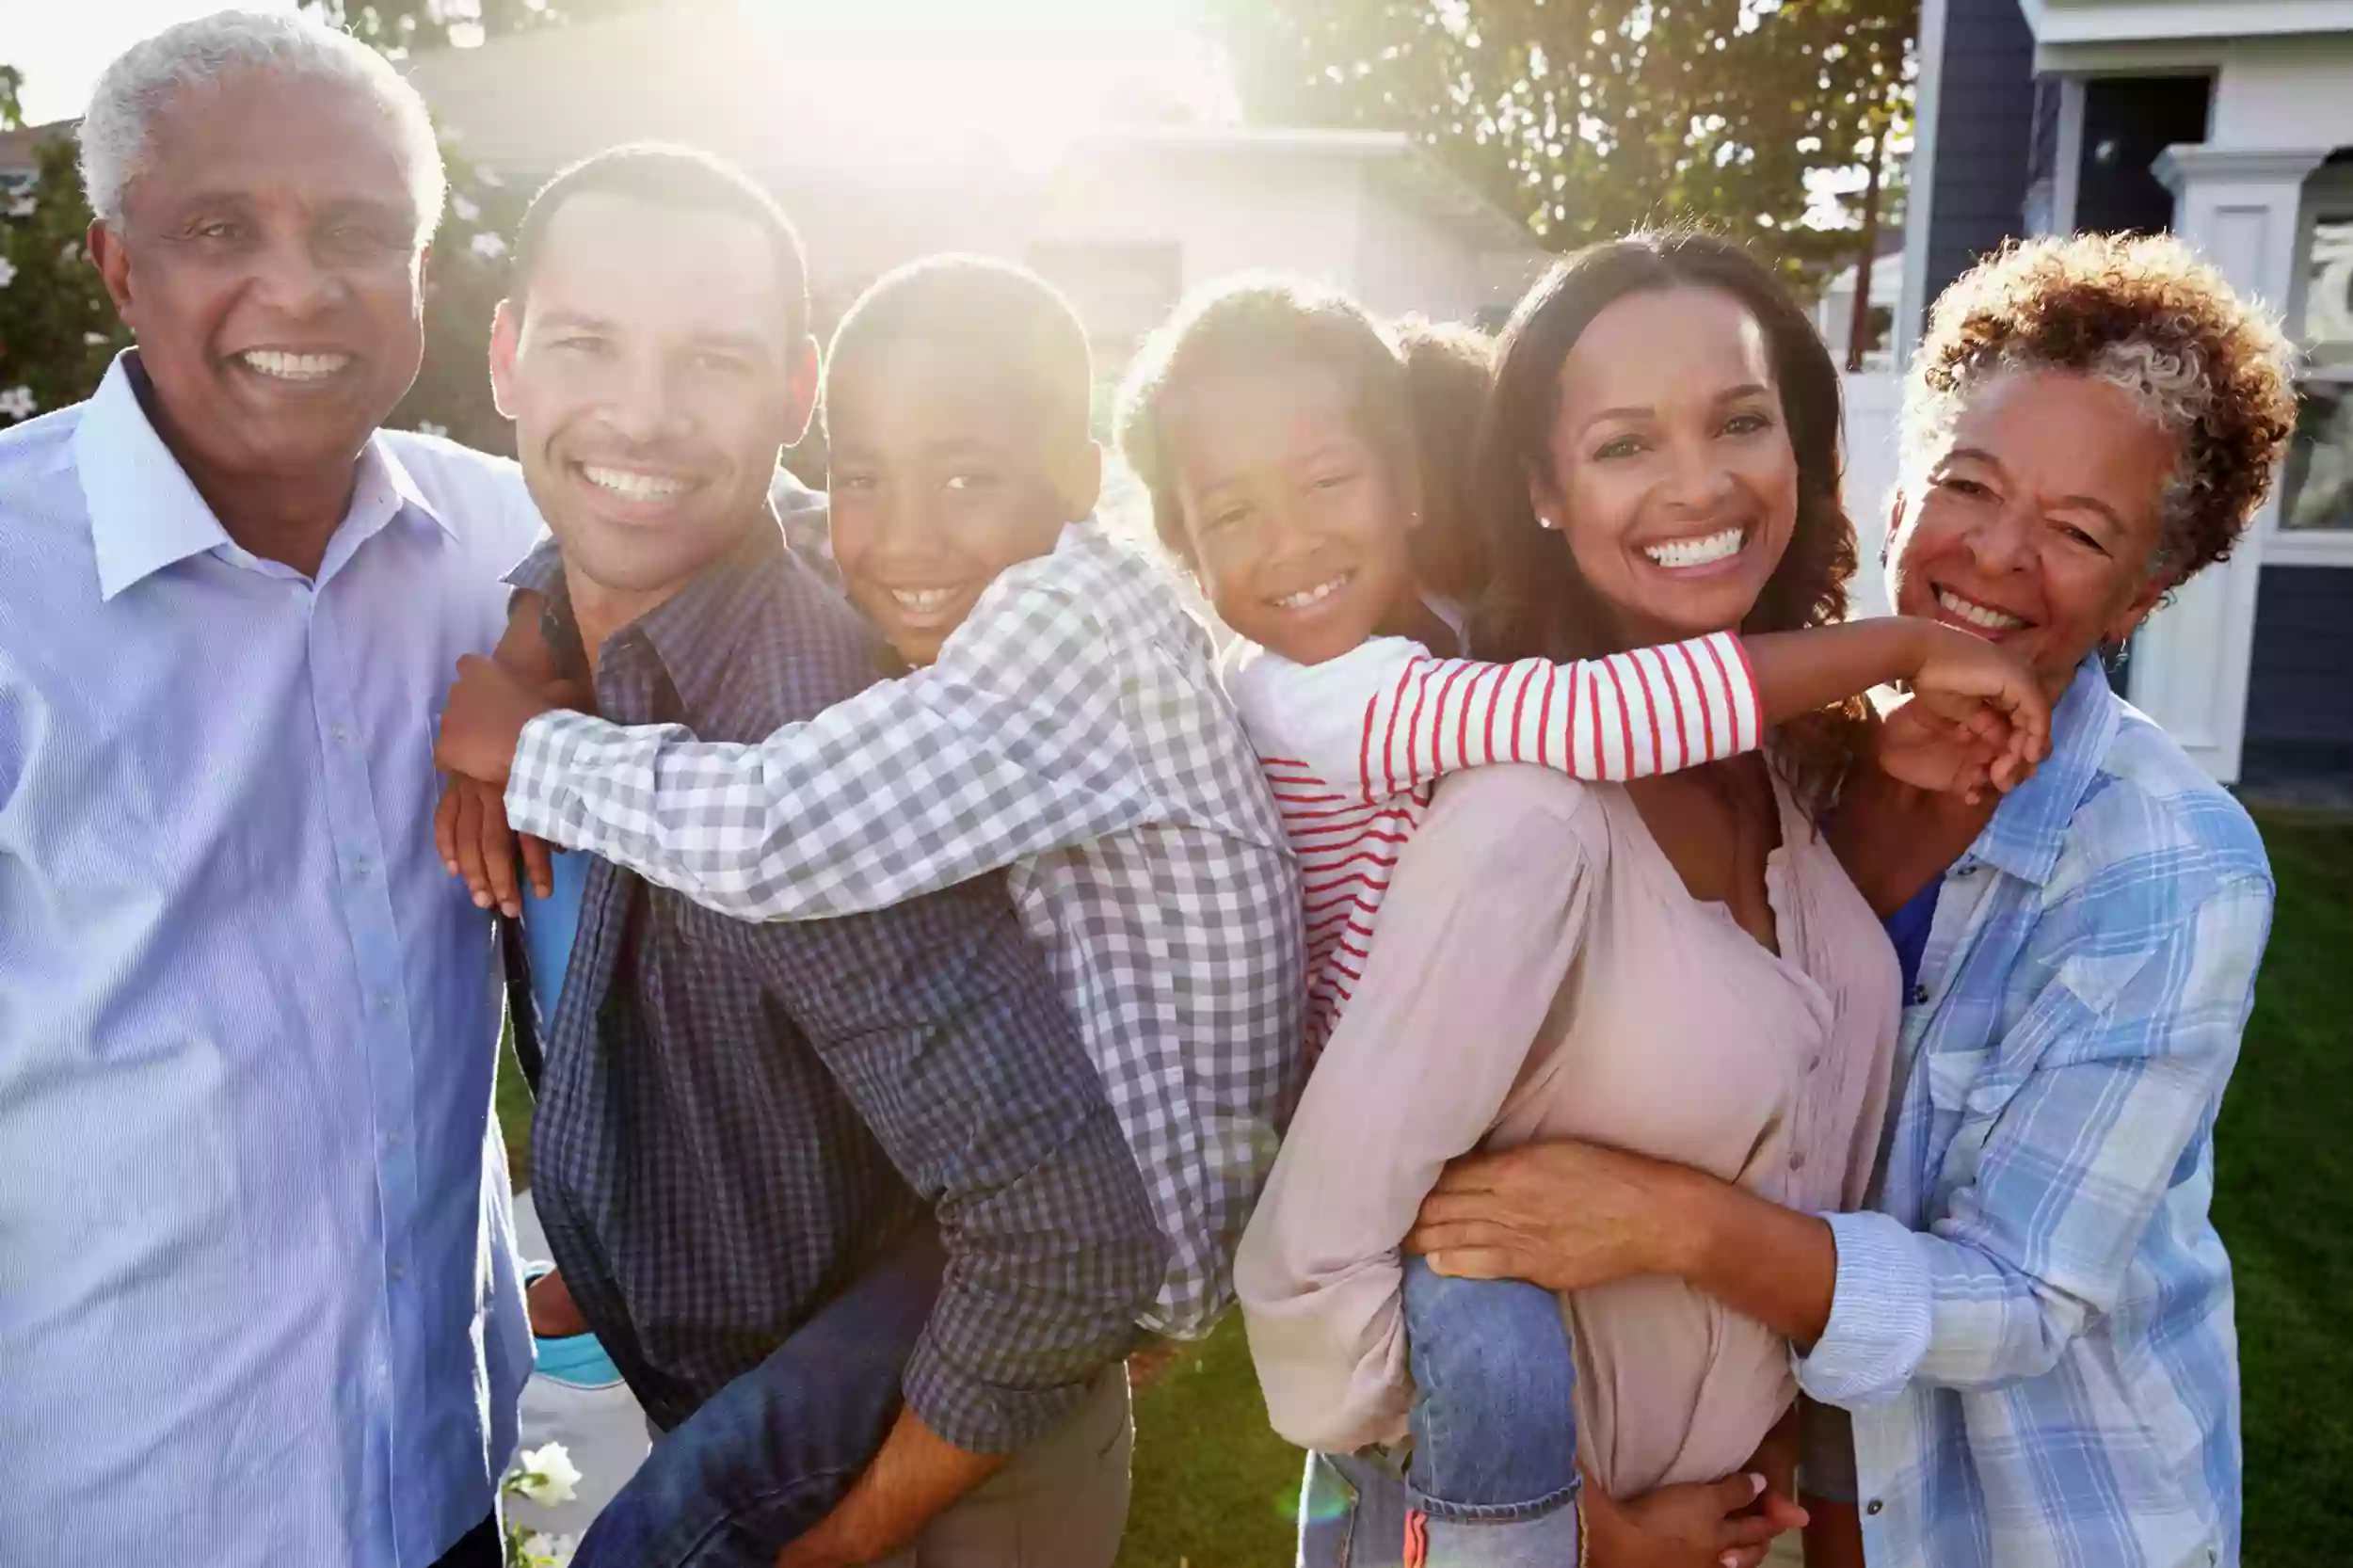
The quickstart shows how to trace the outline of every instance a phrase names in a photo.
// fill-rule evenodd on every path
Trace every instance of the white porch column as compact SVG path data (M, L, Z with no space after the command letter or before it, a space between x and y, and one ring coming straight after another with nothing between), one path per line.
M2238 778L2262 542L2280 504L2276 488L2227 562L2207 568L2180 590L2174 602L2153 616L2135 642L2129 668L2130 697L2222 783ZM2294 296L2299 208L2304 179L2327 158L2329 149L2244 149L2210 144L2181 144L2168 149L2154 163L2154 173L2176 194L2175 232L2211 259L2233 286L2283 312Z

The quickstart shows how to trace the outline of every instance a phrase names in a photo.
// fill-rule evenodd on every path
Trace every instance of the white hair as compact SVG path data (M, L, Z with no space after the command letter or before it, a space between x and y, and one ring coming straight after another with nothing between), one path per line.
M155 120L187 92L246 71L335 84L364 93L386 117L407 169L417 217L417 243L429 239L440 217L446 184L445 170L426 107L416 91L383 56L353 38L301 15L225 9L203 18L173 25L132 46L108 66L97 84L79 128L80 169L88 204L99 218L120 229L126 188L146 168Z

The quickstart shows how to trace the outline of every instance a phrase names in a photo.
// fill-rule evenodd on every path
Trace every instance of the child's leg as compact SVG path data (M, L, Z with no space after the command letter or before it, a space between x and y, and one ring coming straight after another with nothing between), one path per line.
M1410 1502L1419 1517L1408 1516L1407 1561L1433 1568L1513 1568L1578 1561L1577 1469L1574 1366L1557 1296L1525 1282L1459 1280L1437 1275L1419 1256L1404 1263L1403 1304L1417 1398L1411 1416L1413 1445L1407 1474Z
M925 1222L760 1364L739 1377L656 1443L642 1467L591 1525L573 1561L580 1568L770 1568L781 1548L823 1519L878 1449L900 1408L903 1368L930 1315L944 1260L936 1234Z

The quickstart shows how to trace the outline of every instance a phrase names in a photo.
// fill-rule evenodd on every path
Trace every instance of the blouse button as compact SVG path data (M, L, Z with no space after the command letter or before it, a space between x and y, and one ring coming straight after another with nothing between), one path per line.
M1875 1498L1868 1502L1865 1512L1870 1515L1879 1515L1883 1510L1883 1500Z
M1911 993L1910 1000L1912 1005L1917 1006L1926 1004L1929 998L1929 991L1926 984L1914 985Z
M1805 1157L1802 1151L1793 1151L1789 1158L1789 1168L1795 1171L1803 1169L1805 1162Z

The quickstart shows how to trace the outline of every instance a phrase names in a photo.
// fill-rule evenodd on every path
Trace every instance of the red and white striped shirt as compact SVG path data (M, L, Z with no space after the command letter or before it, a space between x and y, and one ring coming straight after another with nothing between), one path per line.
M1317 665L1301 665L1261 648L1244 648L1227 666L1226 686L1251 735L1300 866L1308 948L1310 1058L1321 1049L1363 968L1391 870L1428 808L1436 778L1460 769L1511 761L1548 766L1590 781L1621 781L1669 773L1737 755L1762 744L1762 714L1752 671L1737 638L1728 632L1564 665L1530 659L1507 665L1436 657L1412 640L1384 636Z

